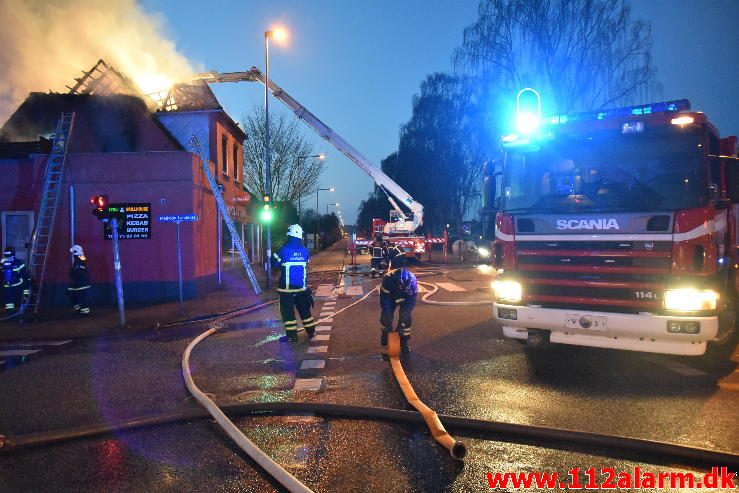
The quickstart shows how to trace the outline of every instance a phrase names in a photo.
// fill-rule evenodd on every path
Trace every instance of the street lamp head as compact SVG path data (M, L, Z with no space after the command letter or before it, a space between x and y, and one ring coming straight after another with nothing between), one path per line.
M330 187L329 190L330 192L334 192L335 190L335 188L334 187Z
M323 161L324 160L326 159L326 155L322 153L318 155L318 159Z
M277 27L272 29L265 32L264 34L266 38L272 38L279 42L285 40L287 37L287 32L283 27Z

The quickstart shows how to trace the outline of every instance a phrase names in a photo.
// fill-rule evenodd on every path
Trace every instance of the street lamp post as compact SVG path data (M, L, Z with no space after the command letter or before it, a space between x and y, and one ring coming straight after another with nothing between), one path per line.
M318 235L320 215L319 208L319 198L318 191L328 191L333 192L335 189L332 187L328 188L316 188L316 219L314 239L314 251L318 251Z
M265 44L265 193L264 200L271 208L271 174L270 151L269 116L269 39L273 37L278 40L284 38L285 34L284 30L278 29L270 30L264 32ZM266 283L267 289L270 289L272 284L271 259L271 227L269 222L266 223Z
M339 206L339 203L327 203L326 206L326 215L328 215L328 210L329 206Z
M297 159L298 170L297 177L298 199L298 223L302 222L301 221L301 212L302 190L302 181L301 177L302 173L302 160L310 158L317 158L323 161L326 157L325 154L316 154L318 155L300 156Z

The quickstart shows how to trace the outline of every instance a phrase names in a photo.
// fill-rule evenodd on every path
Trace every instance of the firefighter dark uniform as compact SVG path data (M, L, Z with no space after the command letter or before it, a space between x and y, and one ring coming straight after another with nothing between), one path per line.
M70 251L74 256L73 265L70 272L71 284L68 288L68 294L70 294L75 312L85 316L90 315L91 311L89 305L89 296L90 284L86 258L81 246L75 244Z
M289 227L287 233L287 241L272 255L272 265L280 268L281 274L277 289L280 297L280 310L285 330L285 336L279 340L284 341L297 341L297 322L295 316L295 308L301 318L302 324L309 338L314 337L316 324L311 314L311 307L313 303L312 295L307 285L307 265L309 261L309 252L302 244L302 228L296 224Z
M406 354L410 352L408 342L411 334L412 312L415 307L418 289L416 277L408 270L402 266L404 254L400 255L396 255L392 260L394 266L400 265L400 267L391 270L384 275L380 288L381 324L381 344L386 347L389 332L393 331L393 322L395 307L399 308L398 324L396 329L399 333L402 353Z
M382 261L387 258L388 248L387 242L384 241L380 235L376 235L370 247L371 251L371 275L373 278L382 272Z
M389 267L394 269L395 268L399 268L405 266L405 250L397 243L393 245L388 246L386 255L389 260Z
M6 311L13 312L19 310L23 302L23 299L28 298L30 291L30 281L27 268L24 262L15 257L15 248L9 247L4 250L2 259L3 279L3 288Z

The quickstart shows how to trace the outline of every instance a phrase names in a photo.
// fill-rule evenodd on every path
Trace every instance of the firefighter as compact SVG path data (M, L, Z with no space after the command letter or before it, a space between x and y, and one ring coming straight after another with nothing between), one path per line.
M386 252L386 256L388 265L388 270L391 268L399 268L405 265L405 251L399 243L395 243L387 246Z
M371 249L371 277L374 278L382 273L382 261L387 258L388 244L383 240L382 235L378 233L375 236L370 247Z
M25 300L27 300L30 294L30 281L28 271L23 261L16 258L15 247L8 247L4 249L2 261L5 308L6 312L15 312L20 309Z
M380 287L381 325L381 346L387 346L389 332L393 331L393 322L395 307L399 308L398 324L396 329L399 333L402 354L408 354L410 351L408 343L411 334L412 312L415 306L418 289L416 277L404 267L405 254L397 244L397 248L391 251L394 255L391 260L391 268L384 276Z
M89 316L91 312L89 305L89 291L90 287L89 275L87 267L87 260L84 254L83 249L80 245L74 245L70 250L74 257L71 272L70 270L71 284L67 290L72 299L73 307L76 313L83 316Z
M286 334L280 338L281 342L293 342L298 340L295 312L296 307L301 318L303 327L310 339L314 336L316 324L311 314L313 303L312 293L307 286L307 265L309 261L309 253L302 243L303 230L299 224L289 226L286 235L288 240L272 255L272 265L281 269L281 275L277 289L280 296L280 310Z

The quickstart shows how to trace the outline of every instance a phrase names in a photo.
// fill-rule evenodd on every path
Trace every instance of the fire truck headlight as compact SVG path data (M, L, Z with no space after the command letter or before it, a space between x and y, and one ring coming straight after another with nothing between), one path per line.
M687 311L716 310L719 294L711 290L683 289L670 289L665 291L664 303L666 310Z
M519 302L522 298L522 286L519 282L508 280L497 280L490 283L495 294L495 298L502 301Z
M490 250L487 248L483 247L479 247L477 251L479 257L484 258L488 258L490 255Z

